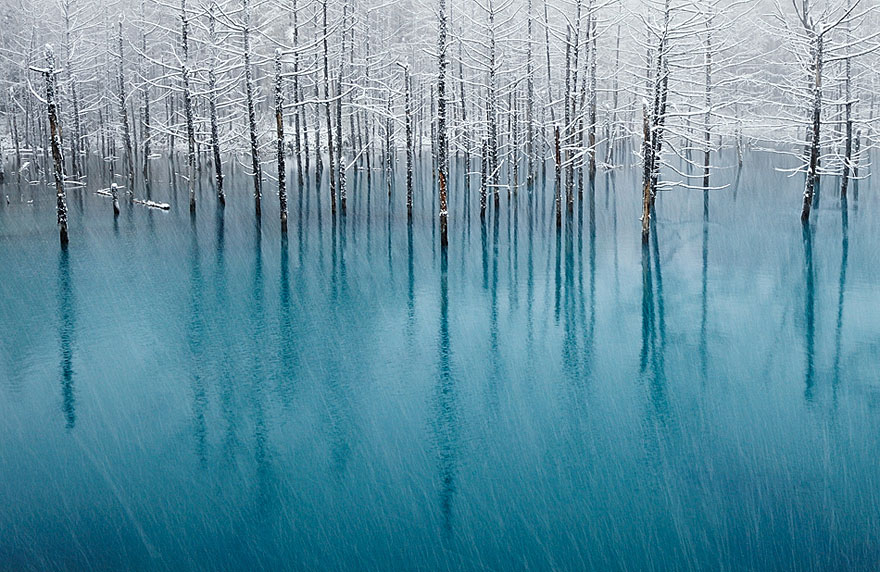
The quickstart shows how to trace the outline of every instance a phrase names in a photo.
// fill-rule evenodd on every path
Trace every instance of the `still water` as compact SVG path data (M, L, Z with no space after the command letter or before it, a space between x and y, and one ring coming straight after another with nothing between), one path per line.
M824 178L812 226L804 233L799 220L802 181L774 171L769 158L755 154L741 168L720 173L705 216L703 191L670 191L659 196L656 229L648 249L640 245L637 168L599 175L556 233L551 178L510 198L502 191L499 211L480 224L476 188L466 197L460 175L451 190L448 252L441 251L430 179L417 181L413 223L407 223L402 175L389 197L385 180L351 176L346 216L331 218L327 187L291 191L290 232L280 236L276 197L266 192L261 225L255 224L250 182L243 174L229 177L226 212L217 210L208 178L199 185L197 214L191 219L185 187L154 183L152 198L173 204L169 213L127 204L114 221L110 200L89 190L69 192L71 246L59 249L52 190L37 186L2 186L11 204L0 204L0 569L607 570L868 570L880 564L880 206L875 183L864 181L844 212L834 178Z

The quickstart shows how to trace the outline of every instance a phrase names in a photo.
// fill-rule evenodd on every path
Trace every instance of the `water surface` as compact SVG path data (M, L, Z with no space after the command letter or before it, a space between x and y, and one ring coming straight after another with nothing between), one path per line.
M450 192L449 250L441 250L430 179L417 181L414 219L408 224L401 176L389 190L382 177L351 176L346 216L331 217L328 188L291 189L290 233L280 236L276 198L267 188L261 224L254 220L250 181L241 174L228 178L228 207L218 211L207 176L199 185L197 214L190 218L186 188L155 182L152 197L173 204L170 213L128 205L114 221L110 201L87 190L69 192L71 246L59 249L52 190L39 186L2 186L10 201L0 211L0 569L145 569L550 570L788 570L871 569L880 560L880 303L880 242L876 185L864 180L844 210L834 177L824 178L812 225L805 232L799 221L802 180L776 173L767 157L754 154L741 169L723 170L707 205L700 190L662 193L650 245L640 244L637 168L599 174L556 232L551 178L510 197L502 190L499 211L480 223L476 187L466 196L460 174Z

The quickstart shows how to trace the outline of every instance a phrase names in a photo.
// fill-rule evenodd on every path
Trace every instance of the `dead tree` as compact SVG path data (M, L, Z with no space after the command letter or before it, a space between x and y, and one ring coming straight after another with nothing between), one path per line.
M56 83L55 56L51 45L46 45L45 50L46 69L42 70L46 84L46 98L48 119L50 131L50 141L54 166L54 178L56 190L57 223L59 228L60 240L62 247L68 244L68 220L65 187L64 182L64 163L61 145L61 127L58 116L56 98Z
M439 0L438 66L437 112L437 151L440 213L441 243L444 247L447 242L447 218L448 214L447 193L448 171L449 171L446 110L447 106L446 85L447 51L447 27L446 0ZM494 35L493 37L493 51L494 49Z
M399 64L404 68L405 120L406 152L407 158L407 171L406 175L407 193L407 212L408 220L412 221L413 195L413 162L414 158L413 137L413 116L410 72L408 65Z
M803 200L801 219L804 223L809 221L818 173L820 145L820 134L822 107L822 83L824 34L815 32L811 21L804 17L803 23L811 36L811 49L813 60L811 72L812 76L812 83L811 87L812 97L811 118L809 136L808 163Z
M286 187L285 142L283 118L283 107L284 103L283 92L282 59L281 49L275 49L275 104L277 163L277 170L281 231L287 233L288 214Z
M294 109L294 150L297 161L297 172L298 184L301 189L304 184L303 159L303 137L305 126L303 111L300 109L301 93L299 73L300 69L299 34L298 11L297 0L292 0L291 9L293 50L294 50L292 85L292 90ZM306 148L305 153L306 162L308 159L308 151ZM307 148L307 135L305 144ZM301 126L303 131L301 134Z
M322 10L323 32L322 40L323 50L323 76L324 102L327 136L327 143L329 167L329 174L331 201L331 211L334 216L336 213L337 198L336 193L336 174L332 119L331 116L331 103L329 69L329 48L328 39L329 33L327 13L327 0L322 0Z
M123 140L128 179L128 196L133 199L135 177L131 133L127 109L124 64L124 57L123 46L124 42L123 33L123 24L121 20L118 23L118 69L117 76L118 98L120 117L123 130Z
M147 45L146 20L144 12L144 0L141 1L141 24L142 28L141 35L141 81L143 82L142 95L142 126L143 158L142 171L145 188L149 198L150 186L150 163L152 150L151 129L150 104L150 83L146 79L146 71L143 64L147 54Z
M348 2L343 5L341 41L341 48L337 86L336 115L336 163L338 171L338 190L341 212L345 214L347 206L346 187L346 168L343 155L342 107L343 101L343 83L345 70L346 52L345 41L346 36L345 29L347 21ZM353 50L353 45L349 47Z
M208 11L208 27L210 48L211 52L208 73L208 98L210 119L211 143L215 173L215 181L217 189L217 198L220 205L225 207L225 194L223 184L224 177L222 172L221 153L219 137L217 111L217 80L216 76L217 54L216 19L216 3L212 3Z
M181 0L181 11L180 15L181 21L181 79L183 91L184 107L187 135L187 163L189 199L189 208L191 213L195 212L196 204L194 179L196 175L195 168L196 157L195 140L195 132L192 96L190 86L188 20L186 8L186 0Z
M250 140L254 188L255 213L258 219L261 215L262 181L262 173L259 155L259 146L254 99L254 90L251 60L250 31L250 11L249 0L242 0L243 18L242 32L243 36L243 55L245 70L245 86Z

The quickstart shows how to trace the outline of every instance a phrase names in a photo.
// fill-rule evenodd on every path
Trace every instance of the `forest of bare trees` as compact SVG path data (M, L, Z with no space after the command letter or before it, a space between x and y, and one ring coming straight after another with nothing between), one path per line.
M67 239L65 193L119 182L128 198L150 203L151 181L158 172L185 180L193 211L198 173L211 173L219 206L226 198L225 174L238 169L252 177L255 215L268 195L279 200L282 230L287 228L287 196L300 190L307 178L327 176L331 211L346 213L347 178L355 171L387 176L404 169L410 213L413 193L431 192L445 244L450 192L478 196L481 217L515 193L530 192L537 178L556 175L555 206L558 226L600 170L640 168L643 236L646 240L657 195L678 189L703 189L707 204L716 169L738 167L749 149L775 153L777 166L805 179L802 219L808 221L818 176L834 175L845 197L852 179L870 175L869 153L878 137L875 104L880 27L875 3L864 0L260 0L38 0L4 0L0 37L0 180L55 186L62 242ZM413 171L431 172L434 189L414 188Z

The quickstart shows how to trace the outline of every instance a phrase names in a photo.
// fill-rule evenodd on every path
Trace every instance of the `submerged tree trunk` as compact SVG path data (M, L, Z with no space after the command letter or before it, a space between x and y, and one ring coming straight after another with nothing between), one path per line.
M118 186L115 182L111 184L110 192L112 200L112 204L114 215L116 218L120 213L118 198Z
M56 100L55 69L55 57L51 46L47 45L45 50L46 68L43 73L46 83L46 93L47 111L50 130L50 139L52 154L54 162L54 177L56 192L57 223L59 228L61 246L68 244L67 208L64 182L63 157L61 148L60 133L61 127L58 120Z

